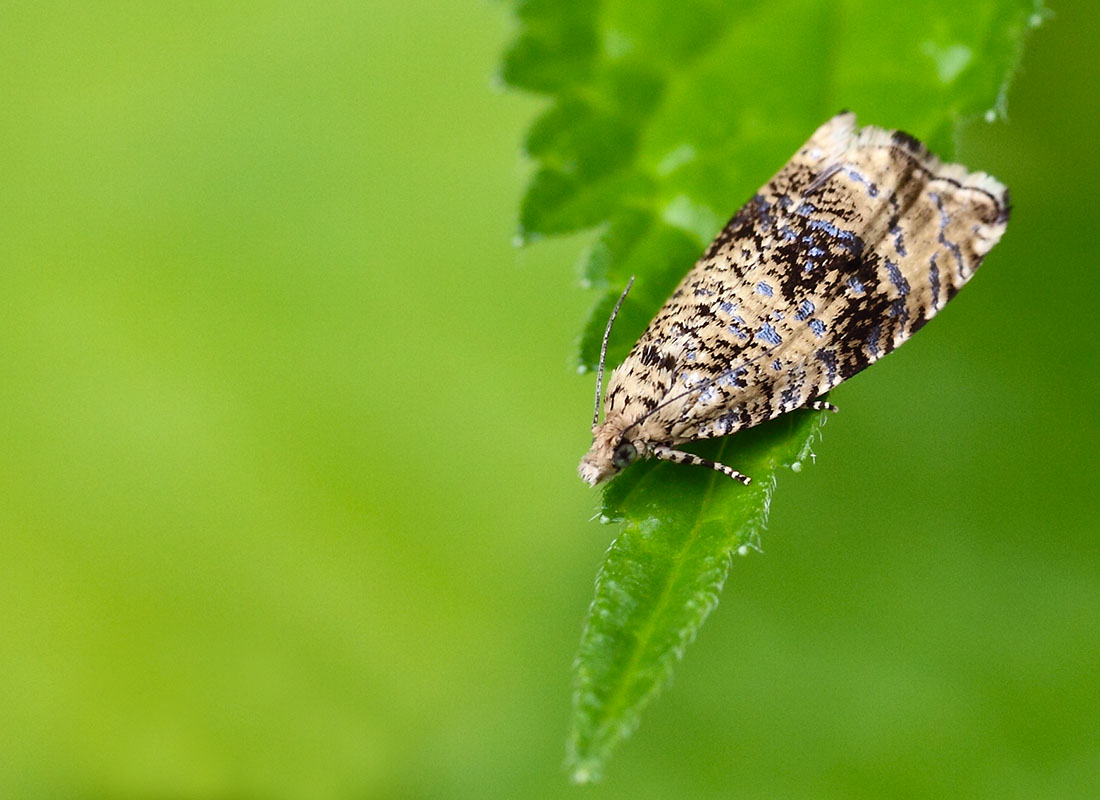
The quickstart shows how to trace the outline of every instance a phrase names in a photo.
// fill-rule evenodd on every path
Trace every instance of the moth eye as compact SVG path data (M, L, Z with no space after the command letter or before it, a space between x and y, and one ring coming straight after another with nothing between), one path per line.
M637 457L637 451L634 445L630 441L623 440L617 446L614 452L612 460L613 465L619 469L623 469L634 461Z

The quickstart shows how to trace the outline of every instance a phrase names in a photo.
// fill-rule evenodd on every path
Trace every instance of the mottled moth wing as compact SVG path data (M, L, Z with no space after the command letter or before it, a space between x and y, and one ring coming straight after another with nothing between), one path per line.
M803 406L900 345L937 312L973 274L1005 229L1009 211L1007 189L992 177L941 162L910 135L871 127L857 128L855 114L843 113L826 122L777 174L732 219L664 305L608 382L604 422L594 430L595 441L581 472L590 480L608 476L607 453L621 439L630 439L642 455L687 441L728 434Z

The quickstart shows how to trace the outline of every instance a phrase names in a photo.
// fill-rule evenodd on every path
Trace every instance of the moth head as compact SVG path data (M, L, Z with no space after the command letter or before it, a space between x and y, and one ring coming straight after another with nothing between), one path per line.
M579 472L583 480L593 486L612 477L639 458L640 452L638 443L623 435L621 426L605 423L596 430L591 448L580 463Z
M612 456L612 464L620 471L637 459L638 453L637 449L633 443L624 438L616 446Z

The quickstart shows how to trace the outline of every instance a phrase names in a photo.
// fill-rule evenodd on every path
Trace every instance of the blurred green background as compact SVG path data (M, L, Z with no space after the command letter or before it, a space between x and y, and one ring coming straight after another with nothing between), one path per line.
M1096 247L1099 18L1091 2L1063 2L1031 40L1009 101L1010 124L970 126L956 156L1010 184L1016 209L1008 234L976 281L912 344L832 395L843 412L830 421L814 467L782 480L763 554L737 561L720 605L666 691L595 788L571 788L561 770L573 654L598 563L615 530L589 521L597 499L573 472L588 443L591 378L577 378L568 357L592 296L576 287L574 264L587 235L513 249L517 205L529 172L518 145L541 101L493 89L493 75L512 26L504 5L408 3L15 3L0 15L0 297L0 796L161 798L864 797L1095 797L1100 783L1100 521L1097 512L1099 274Z

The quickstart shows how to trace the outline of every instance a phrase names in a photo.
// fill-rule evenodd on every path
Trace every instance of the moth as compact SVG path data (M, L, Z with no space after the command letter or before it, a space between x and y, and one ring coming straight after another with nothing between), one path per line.
M835 409L820 397L900 345L934 316L970 278L1006 229L1010 210L1008 190L992 176L942 162L909 133L857 126L856 116L846 111L828 120L729 222L660 309L623 362L609 376L602 424L599 417L606 346L614 317L627 294L624 290L605 331L597 381L592 446L579 465L580 476L592 486L608 479L641 457L710 467L748 485L750 478L729 467L676 448L683 443L731 434L803 407Z

